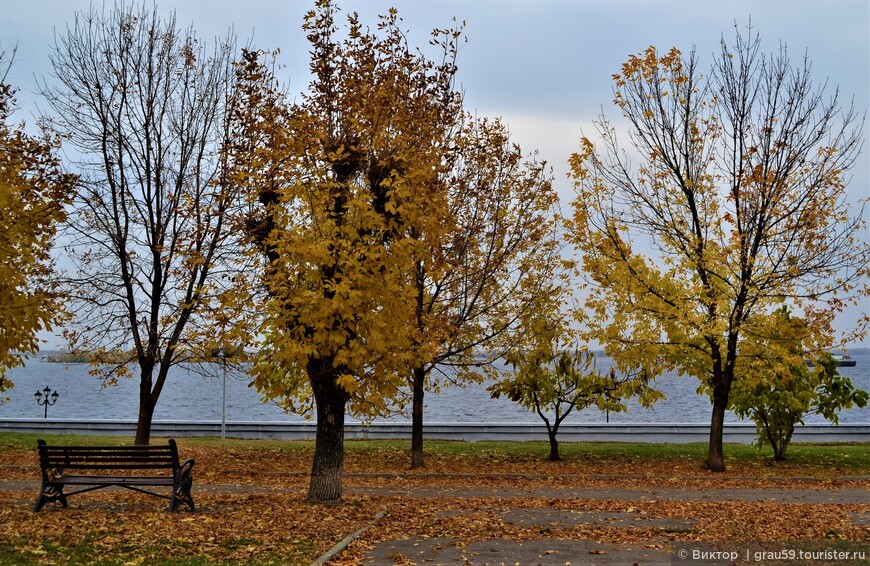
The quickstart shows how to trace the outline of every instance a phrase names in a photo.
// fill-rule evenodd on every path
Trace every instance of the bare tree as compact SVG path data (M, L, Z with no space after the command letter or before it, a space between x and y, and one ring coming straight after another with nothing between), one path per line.
M850 209L846 176L860 150L863 121L851 106L842 108L836 92L831 96L811 79L809 60L794 65L784 47L768 56L760 50L760 38L749 30L748 40L737 33L734 46L724 41L710 73L704 77L694 53L685 58L676 48L663 55L652 48L628 60L615 78L615 100L629 126L632 153L623 152L611 123L600 122L601 151L589 139L571 161L577 183L573 237L594 290L587 302L591 334L602 342L617 362L648 367L654 376L669 368L697 377L713 401L707 466L717 472L725 469L722 441L723 425L744 329L751 317L788 304L801 311L810 328L828 347L835 338L831 324L836 313L866 294L870 248L860 237L864 221ZM629 154L641 164L633 169Z
M78 13L73 24L57 39L50 57L56 84L43 83L42 92L54 113L49 119L77 151L77 164L83 180L69 220L66 248L76 267L69 279L75 319L67 334L73 348L94 353L95 372L109 384L138 370L140 383L136 444L148 444L154 410L172 365L201 354L201 349L190 342L218 283L216 268L227 263L222 257L229 235L223 217L233 198L221 181L220 149L226 134L226 103L234 83L232 65L235 42L229 34L209 53L191 29L180 29L173 14L164 20L154 11L119 5L105 12Z

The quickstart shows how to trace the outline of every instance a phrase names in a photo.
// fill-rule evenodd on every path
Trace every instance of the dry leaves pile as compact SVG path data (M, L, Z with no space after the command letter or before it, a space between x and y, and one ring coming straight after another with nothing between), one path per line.
M30 509L36 496L35 488L22 489L18 481L38 479L35 451L0 451L0 497L11 504L0 505L0 558L11 553L33 563L57 564L97 562L110 559L116 564L135 565L167 558L199 558L203 563L278 564L308 564L347 535L370 523L380 509L386 514L336 559L338 564L360 564L369 548L380 542L411 537L447 537L460 546L478 540L581 539L612 543L639 543L652 548L667 548L679 543L702 541L870 541L870 527L855 517L870 517L870 504L818 504L765 501L732 501L608 498L608 490L649 487L694 489L763 487L820 490L840 487L867 489L869 480L841 481L832 479L790 480L763 478L748 479L746 468L714 476L704 473L697 462L675 461L645 462L643 468L631 461L543 463L532 458L495 461L488 457L452 456L430 458L423 472L406 472L407 455L402 451L366 450L348 452L346 487L349 494L343 504L325 507L304 502L310 454L305 450L207 446L182 446L181 456L196 458L194 493L198 512L166 513L164 501L125 491L103 490L71 497L69 510L52 505L36 515ZM560 488L598 491L594 499L559 496ZM541 521L517 520L526 516L557 517ZM798 470L797 476L819 475L818 471ZM781 467L767 475L783 476Z
M106 490L70 498L69 510L52 505L37 514L29 510L34 494L14 493L15 503L0 509L0 538L6 548L15 547L26 557L50 564L65 564L72 550L94 561L123 558L123 563L134 565L160 558L207 557L207 562L234 561L248 563L273 560L283 564L306 564L371 518L366 499L358 499L327 509L305 503L303 496L286 493L273 495L199 494L197 512L167 513L164 502L143 495Z

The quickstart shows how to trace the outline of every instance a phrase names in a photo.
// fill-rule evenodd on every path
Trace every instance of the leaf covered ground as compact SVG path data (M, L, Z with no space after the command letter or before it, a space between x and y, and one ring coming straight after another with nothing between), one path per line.
M408 452L395 443L353 443L348 447L344 503L327 506L309 504L304 500L312 450L310 443L237 441L205 442L179 440L182 458L196 458L194 493L198 512L166 513L164 501L127 491L103 490L72 497L68 510L52 504L39 514L31 512L39 474L34 447L0 445L0 498L10 503L0 506L0 564L308 564L350 533L371 524L381 510L385 515L333 562L337 564L359 564L378 543L414 537L448 539L458 546L481 540L579 539L611 543L636 543L652 548L667 548L679 543L713 541L809 541L869 543L870 504L855 502L786 502L774 499L717 501L706 498L686 499L615 496L618 490L696 491L727 488L813 491L870 488L870 470L853 462L862 449L827 447L812 458L776 466L767 458L734 456L726 474L712 474L703 470L703 457L680 452L654 457L629 446L605 450L568 446L564 462L546 462L536 446L469 445L464 447L434 444L423 471L408 471ZM394 564L412 564L411 557L396 554Z

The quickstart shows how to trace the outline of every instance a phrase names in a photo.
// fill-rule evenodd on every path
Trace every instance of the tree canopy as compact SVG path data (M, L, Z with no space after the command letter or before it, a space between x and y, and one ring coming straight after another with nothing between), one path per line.
M426 261L417 261L413 280L417 299L417 324L421 341L415 344L417 355L408 371L412 397L412 468L423 466L423 391L449 385L480 381L497 373L492 363L510 349L522 332L520 322L551 290L551 284L561 266L558 199L547 164L533 155L524 155L521 148L511 141L508 126L500 120L468 117L451 138L451 147L446 156L452 164L440 181L449 201L436 246L427 250Z
M38 332L52 330L54 325L64 320L64 296L57 290L51 253L58 225L66 219L66 209L77 181L75 176L63 172L58 154L59 139L46 130L39 136L28 135L23 124L10 124L15 105L14 88L5 82L6 72L11 62L0 52L0 393L13 385L5 375L9 368L23 365L27 355L39 351Z
M555 461L560 459L557 436L560 425L572 412L592 407L608 412L622 412L626 410L624 400L637 396L641 406L647 407L664 396L650 385L649 377L641 367L619 372L614 368L598 366L594 353L578 342L578 332L570 327L564 303L569 287L557 278L547 284L547 292L536 299L528 310L521 315L519 326L521 334L506 353L505 360L513 368L487 388L494 399L503 395L539 416L546 426L551 449L549 459Z
M65 334L74 350L90 352L95 372L109 383L138 371L140 388L136 443L148 444L152 417L170 368L181 361L206 355L194 340L196 328L204 324L202 314L222 280L215 277L216 266L226 266L223 256L231 239L223 218L232 200L228 185L221 182L220 148L226 138L226 104L233 82L234 41L230 35L209 52L191 29L180 29L173 15L163 20L155 9L120 5L100 13L93 9L76 15L75 21L56 41L50 59L57 81L41 89L53 113L48 117L73 148L82 181L74 199L75 212L66 225L63 244L73 266L67 278L75 315Z
M772 446L775 460L783 460L797 424L802 424L805 415L816 414L836 424L839 420L838 411L856 406L864 408L868 400L868 393L855 387L850 379L839 374L836 361L829 352L821 351L813 341L819 337L813 334L802 319L792 316L786 306L765 315L755 315L746 324L729 406L739 418L751 418L756 423L759 447L766 445Z
M750 29L746 38L737 32L733 45L723 39L719 53L705 76L694 52L685 55L675 48L663 54L653 47L629 58L614 78L614 100L628 132L628 146L622 144L616 124L600 118L597 140L583 138L581 150L570 159L577 192L569 235L581 256L590 290L586 305L591 337L597 337L618 363L641 364L655 376L669 368L696 377L708 386L713 401L708 466L723 471L722 426L745 324L752 315L769 312L788 302L826 346L834 340L831 323L836 313L867 294L868 244L859 237L865 222L852 210L846 190L847 175L861 147L861 116L812 80L809 59L794 64L784 47L771 54L762 53L760 38Z
M440 56L435 61L408 47L395 10L382 17L377 30L363 29L356 14L348 14L347 34L340 38L335 21L337 8L323 0L307 17L304 26L312 47L311 71L314 79L299 103L286 101L261 53L247 52L239 71L239 89L235 118L236 145L230 151L235 185L242 188L248 203L239 220L249 236L249 251L263 260L250 286L225 297L230 309L245 305L258 290L264 290L261 323L251 340L259 340L260 354L254 364L255 383L264 396L278 399L288 406L315 404L318 428L309 499L324 502L340 498L343 455L343 424L347 407L362 416L381 413L405 382L404 370L430 338L421 334L416 320L417 290L412 278L420 261L432 274L446 268L430 259L451 219L442 182L449 137L456 122L458 96L453 89L458 30L435 30L432 37Z

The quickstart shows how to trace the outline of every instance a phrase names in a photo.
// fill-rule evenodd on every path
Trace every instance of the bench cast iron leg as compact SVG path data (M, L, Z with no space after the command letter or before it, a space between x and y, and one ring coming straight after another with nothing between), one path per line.
M191 511L195 511L195 505L192 497L191 490L193 480L192 469L194 465L194 460L187 460L179 469L175 477L175 483L170 501L169 509L170 513L175 511L179 502L187 504Z
M63 491L63 485L59 486L51 483L43 482L39 495L33 510L36 512L40 511L45 504L51 502L59 501L64 508L68 507L67 499Z
M173 487L173 492L170 500L169 511L172 512L176 511L178 503L183 503L187 504L191 511L195 511L195 505L190 490L192 482L192 478Z

